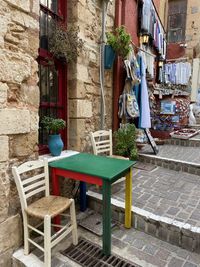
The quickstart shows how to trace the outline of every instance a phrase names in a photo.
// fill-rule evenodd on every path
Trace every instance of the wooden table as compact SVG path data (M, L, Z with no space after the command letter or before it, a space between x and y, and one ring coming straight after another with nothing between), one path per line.
M130 229L131 225L131 217L132 195L132 167L135 163L134 161L118 159L90 154L80 153L73 156L59 160L49 163L49 165L52 169L52 175L53 195L60 195L59 188L58 176L60 176L102 186L103 200L103 252L106 256L111 254L111 184L126 175L125 211L125 227ZM86 195L86 190L84 186L81 189L81 193L83 196Z

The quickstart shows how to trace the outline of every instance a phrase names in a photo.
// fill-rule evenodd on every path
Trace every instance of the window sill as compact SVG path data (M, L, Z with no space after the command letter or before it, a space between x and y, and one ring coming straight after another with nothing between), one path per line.
M78 151L66 150L65 150L61 152L61 155L57 156L53 156L50 154L46 154L39 156L40 161L41 160L48 159L48 162L50 162L62 159L63 158L69 157L71 156L79 153Z

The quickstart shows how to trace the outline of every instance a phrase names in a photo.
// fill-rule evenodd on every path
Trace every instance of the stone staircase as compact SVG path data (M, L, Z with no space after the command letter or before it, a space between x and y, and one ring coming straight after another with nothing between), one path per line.
M133 175L133 193L132 216L132 224L134 228L149 234L155 237L190 251L200 252L200 200L199 196L200 192L200 137L189 140L169 139L163 146L159 146L159 154L153 155L151 147L147 145L140 153L138 162L142 162L144 166L147 166L146 170L134 168ZM125 193L124 181L119 184L113 185L112 191L112 215L114 219L123 223L124 219L124 191ZM89 207L97 211L101 211L102 207L101 202L102 196L100 190L93 186L88 189Z
M132 229L126 229L123 227L124 219L124 209L125 205L124 201L125 185L124 181L117 183L112 186L112 217L118 224L113 228L112 239L112 251L142 266L161 267L173 267L177 266L192 267L196 267L200 266L200 200L200 179L199 175L200 155L199 149L200 143L200 137L188 140L170 139L163 146L159 146L159 153L153 156L151 147L147 146L140 152L139 159L139 163L133 168L133 180ZM43 263L38 252L24 256L22 248L14 253L13 258L13 266L18 267L36 267L43 266ZM57 267L76 267L80 266L63 255L61 251L67 249L69 240L64 240L66 241L54 250L52 261L52 266ZM90 208L98 213L102 211L102 200L101 189L91 185L88 189L88 204ZM95 234L83 227L79 227L79 235L102 246L101 237ZM92 212L86 212L89 214L84 216L92 216Z

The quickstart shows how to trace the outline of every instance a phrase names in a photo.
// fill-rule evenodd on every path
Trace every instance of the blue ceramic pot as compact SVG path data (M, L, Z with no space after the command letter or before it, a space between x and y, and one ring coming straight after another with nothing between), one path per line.
M52 156L59 156L61 153L64 146L63 142L61 138L60 134L56 135L49 135L48 140L48 146Z
M113 65L115 58L115 53L111 46L109 45L105 45L104 50L104 68L107 69L111 69Z

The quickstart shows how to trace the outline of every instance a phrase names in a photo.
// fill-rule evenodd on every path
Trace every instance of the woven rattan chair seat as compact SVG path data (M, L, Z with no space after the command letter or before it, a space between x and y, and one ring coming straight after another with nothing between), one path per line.
M48 215L52 217L52 218L61 213L69 207L71 203L71 200L67 198L63 197L50 195L51 196L44 197L36 201L28 206L25 210L30 216L32 216L43 219L45 215Z
M129 160L129 158L122 156L116 155L112 155L108 157L119 159Z

